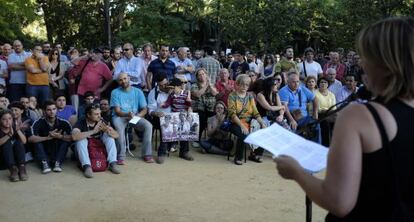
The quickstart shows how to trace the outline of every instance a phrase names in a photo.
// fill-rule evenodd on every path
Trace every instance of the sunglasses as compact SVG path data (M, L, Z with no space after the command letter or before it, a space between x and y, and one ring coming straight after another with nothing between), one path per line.
M122 50L126 52L130 50L129 48L125 48L125 49Z
M53 53L53 55L60 55L57 53Z
M280 78L275 78L276 83L277 82L281 82L283 80Z
M185 81L180 82L183 84L187 84L189 82Z

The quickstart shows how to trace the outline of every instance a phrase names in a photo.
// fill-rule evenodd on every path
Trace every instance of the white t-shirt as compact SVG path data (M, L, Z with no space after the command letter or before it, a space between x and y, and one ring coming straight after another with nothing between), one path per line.
M320 64L317 62L313 61L310 63L308 63L305 59L306 76L315 76L315 78L318 78L318 74L322 74L323 72L323 71ZM305 73L303 68L303 62L297 64L298 68L299 72L300 70L300 75L303 77L305 77Z
M0 75L3 76L8 72L8 67L6 62L2 60L0 60ZM4 86L6 85L4 77L0 77L0 85L4 85Z

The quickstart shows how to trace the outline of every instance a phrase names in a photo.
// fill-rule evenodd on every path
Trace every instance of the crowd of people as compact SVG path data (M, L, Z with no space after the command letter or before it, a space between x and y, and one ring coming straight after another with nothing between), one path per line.
M131 142L133 137L137 137L140 143L141 159L147 163L164 163L168 152L173 152L179 145L179 157L189 161L194 159L190 152L190 144L204 153L229 155L235 141L236 145L234 160L235 165L242 165L245 146L243 140L255 127L263 128L275 123L300 134L302 128L313 123L338 102L346 100L349 95L356 92L363 76L358 54L351 50L345 53L343 49L333 50L326 55L307 47L302 56L294 57L293 47L288 46L280 53L259 54L235 50L227 54L223 51L215 53L211 47L192 51L186 46L172 51L168 45L161 45L157 52L149 42L136 49L130 42L114 48L102 47L91 50L81 50L72 47L66 52L59 43L51 47L50 43L37 44L30 50L25 50L21 41L16 40L12 43L1 44L0 69L0 140L1 165L9 169L11 181L27 180L26 161L33 158L39 163L42 173L61 172L68 151L72 150L81 165L85 177L91 178L98 159L95 147L100 145L104 151L105 164L115 175L120 173L119 165L126 165L126 154L135 147ZM196 112L199 116L199 140L191 143L187 141L173 142L160 142L155 159L153 155L152 140L153 131L160 128L160 118L171 112ZM329 147L334 119L314 124L312 135L307 138ZM255 162L262 162L263 149L259 147L250 152L248 159ZM135 117L140 117L134 125L128 122Z

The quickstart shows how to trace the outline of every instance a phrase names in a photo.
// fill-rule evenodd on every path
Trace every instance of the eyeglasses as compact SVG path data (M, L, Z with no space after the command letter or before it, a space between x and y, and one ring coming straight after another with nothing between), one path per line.
M57 53L53 53L53 55L60 55Z
M130 50L129 48L124 48L123 51L126 52Z

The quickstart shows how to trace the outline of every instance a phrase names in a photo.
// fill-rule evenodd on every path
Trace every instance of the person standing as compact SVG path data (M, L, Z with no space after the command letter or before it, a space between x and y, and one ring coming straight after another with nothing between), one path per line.
M23 46L20 40L15 40L13 44L14 51L8 58L7 62L10 73L9 80L9 88L7 89L8 97L11 102L15 101L19 101L21 97L26 95L26 71L25 62L26 58L30 57L32 55L29 53L24 51Z
M279 174L286 179L291 179L298 183L312 201L328 211L325 221L414 221L414 196L412 191L414 182L414 173L411 168L414 158L414 139L412 135L414 118L414 44L408 44L414 37L414 17L392 17L379 21L364 28L359 34L356 41L357 48L362 60L362 66L366 74L366 86L374 95L376 99L366 104L351 104L339 113L335 126L334 133L328 155L327 167L324 179L320 179L309 174L295 160L288 156L278 156L275 160Z

